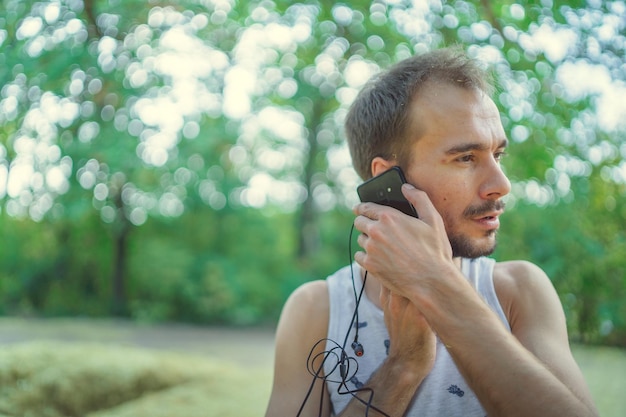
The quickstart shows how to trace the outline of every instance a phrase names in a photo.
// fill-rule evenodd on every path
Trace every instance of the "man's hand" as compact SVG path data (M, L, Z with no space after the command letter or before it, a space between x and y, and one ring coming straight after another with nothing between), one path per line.
M418 375L424 377L430 372L434 364L436 353L436 336L423 316L414 304L404 297L391 293L387 288L381 287L380 302L384 312L384 320L390 336L390 343L388 360L402 366Z
M389 333L390 341L388 357L372 376L366 385L368 389L356 394L360 401L354 400L338 415L339 417L359 415L364 415L366 411L364 404L371 404L369 411L378 411L372 415L400 416L405 414L417 390L426 376L430 373L434 365L436 354L436 336L417 307L405 297L392 293L387 289L381 286L380 303L383 310L385 323Z
M365 250L355 253L355 260L366 270L373 275L394 293L407 295L407 288L418 285L422 292L429 291L429 279L438 280L447 267L453 266L451 246L441 217L426 194L406 183L403 187L403 193L416 208L420 218L416 219L393 208L372 203L362 203L355 206L354 212L357 216L354 223L356 229L361 232L358 238L358 243Z

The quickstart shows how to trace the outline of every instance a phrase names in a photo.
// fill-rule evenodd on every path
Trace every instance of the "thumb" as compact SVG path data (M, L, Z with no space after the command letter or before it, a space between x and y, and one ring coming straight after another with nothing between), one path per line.
M413 185L409 183L405 183L403 184L402 185L402 189L403 195L410 201L408 202L414 203L420 197L417 195L421 193L424 194L426 193L422 191L413 186Z
M444 222L442 217L433 204L427 193L414 187L410 184L403 184L402 189L403 194L414 207L418 214L420 220L437 232L441 243L449 256L452 256L452 251Z
M428 196L426 192L418 189L409 183L402 184L402 190L403 194L416 210L419 219L429 224L434 225L441 217Z

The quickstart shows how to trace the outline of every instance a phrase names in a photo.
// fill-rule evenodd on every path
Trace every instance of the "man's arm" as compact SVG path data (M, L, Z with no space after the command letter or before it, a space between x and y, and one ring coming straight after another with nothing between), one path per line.
M356 395L364 402L352 400L339 416L366 416L366 408L364 403L372 402L368 415L376 416L385 415L393 417L404 415L417 389L433 367L436 354L436 337L428 324L417 308L406 298L392 293L383 287L380 296L380 305L384 312L385 323L389 334L390 344L388 357L375 372L365 385L366 391ZM367 397L369 393L373 394L372 398Z
M581 374L570 353L563 313L558 298L547 277L537 268L527 263L516 262L496 268L496 289L511 323L512 333L508 332L485 304L473 297L464 296L466 302L444 308L435 307L429 312L430 322L446 345L460 370L489 414L500 416L526 416L531 415L554 416L597 416L597 412ZM478 321L463 317L481 317ZM448 302L457 298L452 294Z
M545 273L535 265L521 261L497 263L494 272L494 283L496 292L510 324L512 332L524 347L530 351L554 376L565 384L572 394L585 404L588 409L597 415L597 412L584 378L572 355L569 344L565 316L558 296L551 282Z
M277 329L275 343L274 381L271 396L265 417L277 417L296 416L315 377L307 369L307 362L312 349L317 346L311 357L321 354L325 351L325 345L323 341L327 336L329 309L329 300L326 282L322 281L314 281L303 285L291 294L283 308ZM324 381L320 379L316 381L314 388L300 415L304 417L330 416L330 404ZM320 397L322 397L322 411L320 415ZM322 362L316 362L319 367Z
M420 311L448 349L458 367L489 414L500 416L597 416L596 412L576 364L568 358L569 350L564 322L558 298L546 283L547 278L531 268L525 269L526 279L534 281L533 285L523 284L523 292L508 303L514 334L510 333L464 277L453 261L443 222L425 193L408 187L405 194L420 214L420 220L400 215L384 207L368 204L357 205L355 226L362 232L359 242L366 252L357 252L355 259L391 290L408 298ZM506 286L518 281L514 266L508 265L514 273L498 285L499 295L517 291Z
M385 323L389 334L390 342L389 353L387 359L368 382L367 386L371 387L376 396L373 403L388 416L399 416L404 415L417 389L432 369L436 355L436 336L419 310L405 297L391 293L387 288L381 287L380 292L380 305L383 310ZM352 415L361 409L354 404L350 404L342 415Z
M381 305L384 311L391 342L389 356L365 385L364 390L356 394L358 398L352 399L339 416L365 416L366 404L371 403L368 415L377 416L376 408L390 416L399 416L404 414L415 392L432 367L435 357L436 343L434 334L415 306L406 299L383 290L381 294ZM274 383L266 417L296 416L314 377L307 370L307 360L313 346L319 341L327 337L329 306L327 287L325 281L316 281L304 285L295 291L285 305L278 326L276 340ZM300 415L304 417L330 416L330 402L324 381L319 378ZM324 342L318 344L311 356L323 355L326 346ZM320 415L320 396L322 396L323 409ZM315 365L319 367L323 361L317 360ZM370 403L370 391L373 395Z

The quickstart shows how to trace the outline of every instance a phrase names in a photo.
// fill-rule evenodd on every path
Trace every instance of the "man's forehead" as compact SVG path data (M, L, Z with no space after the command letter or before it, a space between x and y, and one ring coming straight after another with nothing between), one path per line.
M450 139L454 142L480 142L489 138L489 147L494 146L493 140L497 142L497 147L506 146L508 142L502 124L499 111L491 99L481 100L474 96L462 95L434 102L426 102L422 101L415 103L411 116L412 119L410 123L411 135L414 139L422 138L426 136L433 136ZM480 136L480 141L475 139Z
M498 111L495 103L487 93L477 88L468 88L448 83L440 82L427 82L413 98L413 109L419 112L421 110L427 110L451 112L468 113L476 110L475 105L479 105L492 111ZM467 106L472 102L475 106Z

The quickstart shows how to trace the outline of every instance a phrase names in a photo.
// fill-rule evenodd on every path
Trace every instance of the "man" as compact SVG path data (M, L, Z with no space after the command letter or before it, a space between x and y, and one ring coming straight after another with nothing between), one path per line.
M371 82L354 101L346 121L347 136L355 168L363 180L377 175L398 164L404 171L408 184L401 190L419 214L419 220L386 206L363 202L354 208L361 251L355 254L356 266L343 268L327 280L306 283L293 293L285 305L277 330L274 384L266 416L464 416L597 416L597 412L580 371L571 354L562 307L548 277L536 266L524 261L497 262L485 257L493 252L504 198L511 187L499 164L508 143L484 72L457 48L436 51L405 60ZM364 284L364 294L356 310L358 293ZM350 348L351 341L362 353Z

